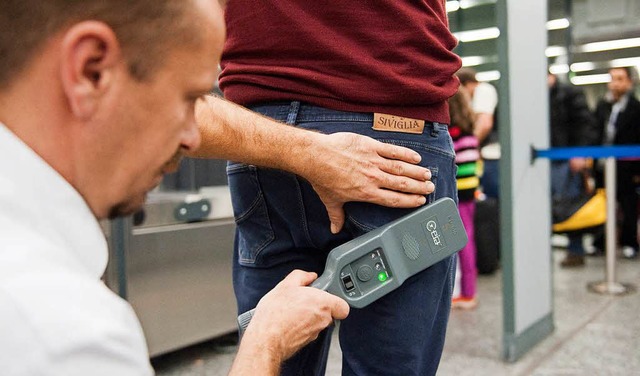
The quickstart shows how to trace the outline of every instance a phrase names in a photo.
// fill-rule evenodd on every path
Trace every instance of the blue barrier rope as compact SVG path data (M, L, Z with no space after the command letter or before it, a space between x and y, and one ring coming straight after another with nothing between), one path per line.
M605 158L614 157L618 159L625 158L640 158L640 145L620 145L616 146L597 146L575 147L558 147L546 149L536 149L532 147L532 160L539 158L546 158L552 160L567 160L575 157L592 158Z

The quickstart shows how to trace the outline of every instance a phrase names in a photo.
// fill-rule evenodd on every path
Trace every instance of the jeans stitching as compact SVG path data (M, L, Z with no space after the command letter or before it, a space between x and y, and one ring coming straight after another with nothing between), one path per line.
M300 218L305 234L306 240L315 248L319 248L313 241L308 227L308 223L306 217L306 210L304 205L304 201L302 195L302 191L301 184L298 177L294 175L293 177L297 188L296 192L297 194L298 203L300 208Z
M364 224L360 222L350 215L347 215L347 219L348 219L361 230L365 232L367 232L371 231L375 229L375 227L369 226Z
M275 239L275 233L271 225L268 209L265 206L265 212L266 222L269 230L265 239L251 250L249 253L252 258L243 257L241 252L238 252L239 257L239 261L248 264L255 264L255 262L264 249ZM265 200L260 187L260 193L259 198ZM256 204L256 209L258 206Z
M256 260L261 253L266 247L269 244L275 239L275 235L273 231L271 231L268 237L261 243L255 248L255 252L251 252L252 258L244 258L240 252L238 252L239 256L239 261L241 262L254 264ZM268 217L268 210L266 213L267 219L270 223L269 215Z
M458 260L454 257L457 257L457 253L449 258L449 277L450 275L449 282L449 287L448 292L450 296L453 295L453 291L455 282L456 266Z
M238 224L242 223L245 219L255 211L259 205L261 201L264 201L263 193L259 183L255 185L257 185L257 194L255 198L244 212L238 214L234 221ZM257 170L256 166L244 164L233 165L227 166L227 174L232 175L246 172L254 175L253 178L257 179Z
M352 122L371 123L373 120L373 115L365 114L360 116L356 115L352 116L347 116L338 114L334 115L330 114L320 115L309 116L308 118L304 115L300 115L297 122L304 123L331 122Z
M236 223L239 224L243 222L246 218L255 212L261 201L265 200L261 191L260 190L255 200L250 204L248 209L243 213L239 215L236 219Z
M438 167L431 167L427 166L427 168L431 171L432 175L431 180L434 185L434 189L431 193L426 196L426 204L430 204L434 202L435 201L436 193L438 186L438 171L439 173Z
M245 171L249 171L256 168L255 166L242 163L235 163L227 166L226 169L227 174L231 174L240 173Z
M227 175L234 175L244 173L250 174L252 179L255 179L257 193L255 198L244 212L240 213L235 217L235 221L238 226L244 222L260 208L263 203L265 203L265 198L258 177L258 169L256 166L240 163L236 164L231 164L227 166ZM263 241L254 246L249 248L247 252L238 252L238 259L240 263L251 264L255 264L256 260L261 253L275 238L275 234L272 227L268 211L265 205L264 210L264 216L266 220L265 228L269 231L264 231L265 237ZM251 257L244 257L243 253L248 255Z

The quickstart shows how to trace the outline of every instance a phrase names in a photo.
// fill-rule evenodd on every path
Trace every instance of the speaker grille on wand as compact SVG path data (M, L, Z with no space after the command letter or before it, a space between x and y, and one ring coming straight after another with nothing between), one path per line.
M412 260L416 260L420 255L421 251L417 240L413 237L407 233L403 233L402 243L405 255Z

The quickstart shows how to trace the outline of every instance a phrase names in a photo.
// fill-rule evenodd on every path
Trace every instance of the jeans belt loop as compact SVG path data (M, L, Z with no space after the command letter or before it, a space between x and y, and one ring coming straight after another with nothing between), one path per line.
M292 101L290 105L289 112L287 116L286 124L291 125L295 125L296 123L300 107L300 101Z
M438 124L440 123L434 122L430 123L429 122L429 126L431 127L431 130L430 135L433 137L437 137L439 133Z

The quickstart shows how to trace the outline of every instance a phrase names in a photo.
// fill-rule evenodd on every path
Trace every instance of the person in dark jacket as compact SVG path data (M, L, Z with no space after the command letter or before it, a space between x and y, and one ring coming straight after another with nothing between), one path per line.
M559 82L555 75L549 73L548 80L550 99L550 143L552 147L582 146L594 144L597 140L594 119L589 109L583 92L574 86ZM584 185L583 178L583 172L587 167L587 160L583 158L573 158L568 161L554 161L551 165L551 184L552 196L553 200L578 196L583 190ZM584 265L584 248L582 244L582 236L578 234L568 234L569 242L566 256L561 263L561 267L571 267Z
M598 102L595 113L597 122L600 144L609 145L640 144L640 103L633 94L635 74L634 69L630 67L622 67L609 69L611 80L608 85L609 91L603 99ZM638 215L638 197L636 192L637 178L640 173L640 162L636 160L618 160L617 165L617 184L616 197L622 212L622 219L620 240L623 256L627 258L635 258L638 254L637 223ZM598 184L603 183L600 178Z

